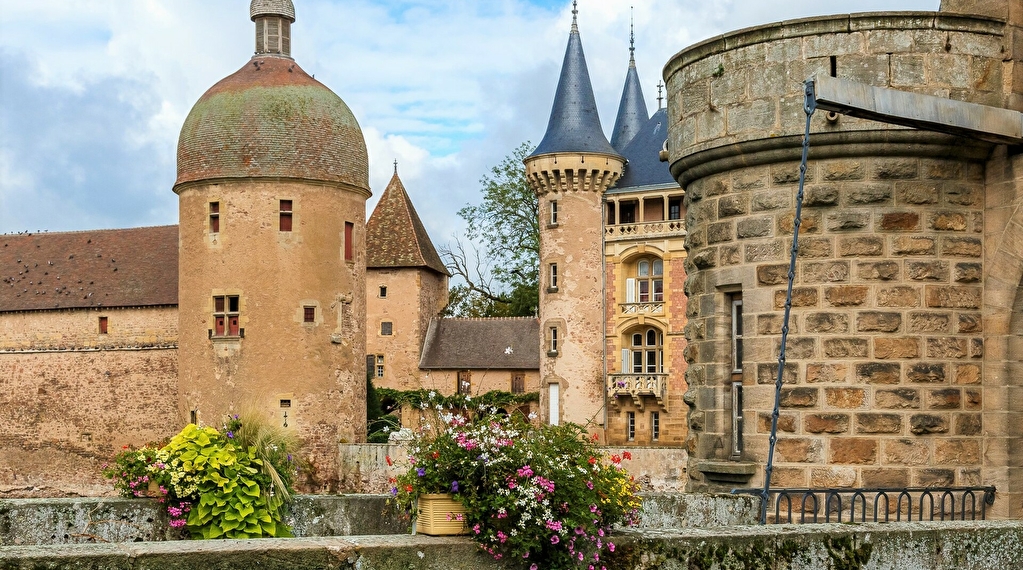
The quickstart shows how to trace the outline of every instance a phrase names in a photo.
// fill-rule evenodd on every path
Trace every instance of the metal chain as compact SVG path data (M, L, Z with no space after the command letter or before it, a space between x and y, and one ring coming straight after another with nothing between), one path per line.
M799 181L793 225L793 235L786 296L784 307L784 316L775 387L774 405L771 420L771 428L769 442L769 450L765 472L764 488L761 494L761 524L766 524L767 513L774 456L777 438L777 428L785 362L785 357L792 299L792 293L798 249L798 239L801 222L801 212L804 195L804 188L809 148L811 119L816 107L813 83L810 79L804 83L804 110L806 117L799 176Z

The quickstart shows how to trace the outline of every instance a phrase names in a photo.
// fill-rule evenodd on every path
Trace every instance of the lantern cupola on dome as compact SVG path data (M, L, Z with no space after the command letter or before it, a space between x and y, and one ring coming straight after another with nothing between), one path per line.
M256 31L255 53L259 55L267 54L291 57L291 24L295 22L295 9L291 0L252 0L250 6L250 17L255 23Z

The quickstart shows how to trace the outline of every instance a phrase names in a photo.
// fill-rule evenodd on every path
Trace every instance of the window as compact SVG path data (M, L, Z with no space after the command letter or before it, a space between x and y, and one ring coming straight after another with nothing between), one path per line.
M732 402L731 419L732 417L731 455L733 459L739 458L743 451L743 433L744 425L743 402L743 387L741 381L736 381L731 384Z
M387 296L387 287L385 286L380 286L379 289L379 297L382 298L386 298Z
M315 323L315 306L304 306L304 323Z
M353 245L354 224L351 222L345 222L344 231L344 257L345 261L352 261L354 257L353 254L354 249Z
M629 337L629 348L623 349L623 355L622 369L623 373L644 374L650 374L663 373L663 333L655 328L647 328L634 331Z
M668 220L677 220L681 219L681 213L682 197L676 198L669 198L668 215Z
M549 327L549 355L556 355L558 352L558 331L557 327Z
M375 355L366 355L366 371L367 377L371 379L376 377L375 372L375 362L376 358Z
M280 200L279 225L280 232L292 232L292 219L293 213L292 204L292 200Z
M550 220L549 225L554 226L558 225L558 203L556 200L552 200L549 202L550 206Z
M651 441L659 441L660 425L659 416L659 412L651 412L650 416L651 428Z
M511 392L516 394L520 394L525 393L525 374L520 372L512 373L511 382Z
M742 297L741 293L733 293L728 295L728 298L731 309L731 343L732 365L732 374L741 374L743 371L743 326Z
M198 422L198 410L196 409L192 409L194 410L190 410L189 415L191 424L197 424Z
M556 291L558 288L558 268L557 263L550 263L549 266L549 290Z
M636 263L635 276L626 279L626 303L653 303L663 302L663 261L658 258L643 258Z
M374 377L381 378L384 376L385 367L384 366L384 355L376 355L376 376Z
M213 336L239 336L240 332L239 325L239 296L235 295L231 296L214 296L214 310L213 312L214 324Z
M467 370L462 370L458 372L457 379L457 394L471 395L471 371Z
M218 233L220 229L219 202L209 202L209 233Z
M98 326L99 334L108 334L108 317L104 316L100 316L98 319Z
M628 441L635 441L635 412L627 412L627 416L626 435Z
M388 336L392 335L393 326L392 322L387 321L383 321L381 324L380 334L384 336Z

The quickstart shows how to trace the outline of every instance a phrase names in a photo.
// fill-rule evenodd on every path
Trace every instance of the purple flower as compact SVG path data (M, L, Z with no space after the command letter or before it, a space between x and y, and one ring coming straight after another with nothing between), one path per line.
M451 485L451 489L452 493L457 493L459 490L459 485L457 480L454 480Z
M228 438L233 438L234 436L232 431L228 431L226 435L227 435Z
M420 468L417 469L417 475L420 477L424 477L425 475L425 468L420 467Z
M392 487L391 490L392 497L393 496L397 496L398 492L398 490L396 487Z

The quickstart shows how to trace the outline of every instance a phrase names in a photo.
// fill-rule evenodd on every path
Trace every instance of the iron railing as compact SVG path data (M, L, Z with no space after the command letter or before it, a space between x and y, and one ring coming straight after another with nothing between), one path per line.
M771 489L765 511L769 511L773 502L773 520L764 521L777 524L845 522L876 522L968 520L986 520L986 507L994 503L996 488L992 486L972 487L844 488L806 489ZM735 489L732 494L749 494L762 496L763 489Z

